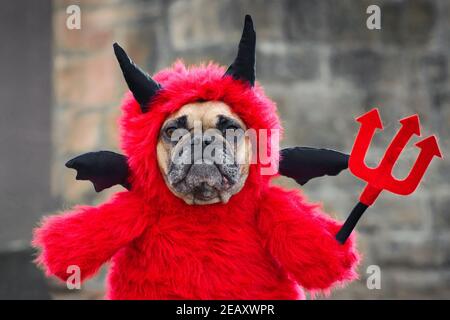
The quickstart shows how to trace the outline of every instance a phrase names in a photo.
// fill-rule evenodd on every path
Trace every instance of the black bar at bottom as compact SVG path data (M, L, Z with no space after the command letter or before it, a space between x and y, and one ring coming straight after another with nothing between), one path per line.
M336 235L336 239L339 243L344 244L356 225L362 215L368 207L368 206L360 202L358 202L356 206L353 209L344 224Z

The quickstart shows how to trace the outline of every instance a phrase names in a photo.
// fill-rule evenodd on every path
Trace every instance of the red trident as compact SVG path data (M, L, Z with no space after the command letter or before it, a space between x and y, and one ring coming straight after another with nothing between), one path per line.
M349 164L349 169L354 175L367 182L367 184L360 196L358 204L354 208L342 227L336 235L336 239L343 244L347 239L365 210L374 203L381 191L386 190L399 195L408 195L415 191L419 184L426 170L434 156L442 158L436 138L434 135L428 137L414 144L420 149L420 153L408 175L405 179L401 180L396 179L392 174L393 168L402 151L413 135L420 136L420 122L417 114L411 116L400 120L401 127L391 142L380 163L377 168L370 168L365 163L365 158L373 137L377 129L384 130L378 109L375 108L356 119L361 125L350 155Z

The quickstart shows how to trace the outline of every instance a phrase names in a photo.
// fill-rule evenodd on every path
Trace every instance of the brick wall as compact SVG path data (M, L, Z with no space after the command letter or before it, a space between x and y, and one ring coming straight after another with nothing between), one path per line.
M349 152L358 127L353 118L374 106L379 106L386 129L382 135L377 137L369 154L370 162L376 163L398 127L398 119L417 112L421 117L424 134L438 133L444 157L449 152L450 115L449 66L450 50L450 3L444 0L428 1L385 0L341 1L290 0L274 1L253 0L113 1L96 0L92 1L54 1L54 26L53 193L61 199L64 208L76 203L98 203L118 189L95 195L89 182L75 182L73 172L64 168L65 160L80 153L101 149L118 149L116 125L120 100L126 88L112 51L112 42L119 41L136 62L151 73L171 64L179 56L190 64L212 60L228 65L233 59L240 35L244 13L252 14L257 30L257 78L265 87L268 94L277 102L286 133L283 145L308 145L335 148ZM434 161L418 191L408 198L401 198L385 193L359 224L359 246L364 255L364 262L360 269L361 280L333 294L332 298L450 298L450 161L448 157L443 161ZM364 185L347 172L335 178L317 179L302 188L312 201L320 201L331 215L344 220ZM65 29L66 7L70 4L79 4L82 12L82 30ZM366 27L366 7L377 3L382 9L382 30L369 31ZM366 289L366 266L377 264L382 271L382 290ZM400 177L405 176L418 151L411 144L408 156L401 160L401 167L393 171ZM280 183L295 186L291 181L282 178Z

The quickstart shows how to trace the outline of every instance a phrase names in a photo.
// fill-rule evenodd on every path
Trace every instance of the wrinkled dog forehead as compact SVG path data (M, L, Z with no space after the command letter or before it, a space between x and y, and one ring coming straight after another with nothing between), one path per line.
M185 121L185 126L188 128L193 128L196 122L202 124L203 129L216 128L219 122L223 119L234 119L240 127L245 130L246 126L240 118L231 109L228 105L220 101L207 101L205 102L198 102L187 104L185 105L176 112L167 118L164 124L180 119L181 121Z

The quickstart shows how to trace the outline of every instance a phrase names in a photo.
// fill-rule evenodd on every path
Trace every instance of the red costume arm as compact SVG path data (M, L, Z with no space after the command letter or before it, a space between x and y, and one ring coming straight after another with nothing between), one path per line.
M116 195L108 202L97 207L83 206L78 206L69 212L44 218L41 226L36 229L34 233L33 245L41 250L36 261L45 268L47 275L54 275L65 281L72 273L67 273L68 266L75 265L79 267L81 272L81 279L85 279L93 274L122 247L140 235L148 224L148 219L144 214L140 200L130 192L123 192Z
M318 207L307 203L297 191L286 191L278 187L270 187L262 202L258 220L258 225L266 242L266 246L272 255L289 274L304 288L310 290L328 290L334 285L357 278L355 271L359 258L354 244L354 240L351 236L343 246L334 238L341 224L322 213Z

